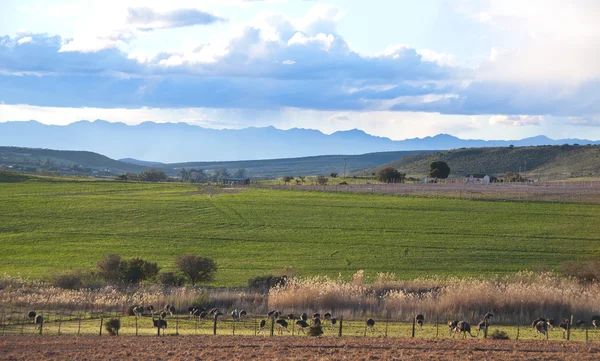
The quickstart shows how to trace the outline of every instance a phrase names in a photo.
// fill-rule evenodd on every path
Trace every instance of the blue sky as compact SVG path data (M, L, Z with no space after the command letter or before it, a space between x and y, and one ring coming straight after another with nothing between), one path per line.
M318 129L326 133L353 128L362 129L371 134L398 139L448 133L466 138L509 139L544 134L554 138L573 137L600 139L600 29L600 2L593 0L560 1L556 0L418 0L349 0L169 0L78 0L4 0L0 5L0 121L35 119L47 124L64 124L83 119L103 119L134 124L149 120L160 122L186 122L213 128L237 128L272 125L284 129L296 127Z

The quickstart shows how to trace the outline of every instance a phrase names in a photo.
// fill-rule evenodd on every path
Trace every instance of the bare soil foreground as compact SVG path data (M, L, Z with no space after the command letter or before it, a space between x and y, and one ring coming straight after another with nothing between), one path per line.
M0 360L7 360L229 360L272 360L276 359L295 360L559 360L597 360L600 356L600 343L540 341L517 341L444 339L440 340L367 338L347 339L332 338L246 337L225 336L173 337L150 338L146 337L75 337L67 336L45 337L33 337L12 336L0 338Z

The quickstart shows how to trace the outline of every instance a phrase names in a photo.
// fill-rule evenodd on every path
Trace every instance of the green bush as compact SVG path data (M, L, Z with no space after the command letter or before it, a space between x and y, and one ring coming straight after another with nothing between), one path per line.
M498 340L506 340L510 339L507 333L503 331L496 329L495 331L488 335L491 339Z
M182 277L178 275L173 272L163 272L165 273L160 273L158 277L158 280L161 285L168 286L175 286L179 287L184 285L185 281L186 280Z
M119 330L121 326L120 319L116 318L115 318L108 320L105 324L105 328L108 333L113 336L119 335L118 334Z
M257 276L252 278L248 280L248 288L267 290L277 285L285 285L287 281L287 276L264 275L266 276Z

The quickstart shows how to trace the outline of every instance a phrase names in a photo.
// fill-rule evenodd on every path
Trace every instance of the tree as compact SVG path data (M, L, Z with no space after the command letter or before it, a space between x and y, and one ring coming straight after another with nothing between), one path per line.
M388 183L400 183L404 181L405 175L405 174L400 172L396 169L389 167L382 169L377 172L377 180L381 182Z
M140 181L153 182L163 182L167 180L168 176L163 171L155 170L157 169L153 169L149 170L139 174L138 178Z
M445 161L435 161L430 164L428 176L432 178L439 178L443 179L448 178L448 177L450 173L450 168L448 165Z
M116 282L120 280L122 275L120 266L121 262L121 257L116 254L109 254L103 259L97 263L98 273L99 277L108 282Z
M138 283L142 281L155 278L159 271L158 263L149 262L144 260L140 258L134 258L125 261L121 261L120 267L122 274L122 278L125 282L130 283Z
M180 171L180 174L181 182L187 182L189 179L189 172L184 168L183 167Z
M207 175L203 172L205 171L201 169L195 170L197 169L190 169L188 173L188 177L191 182L194 183L207 181L208 179Z
M286 183L286 184L290 182L290 181L294 179L294 177L290 176L286 176L288 175L284 176L281 178L284 183Z
M219 168L215 170L212 176L212 181L219 182L217 181L221 181L225 178L231 177L227 169L225 168Z
M246 169L242 168L238 168L240 169L237 169L233 176L235 178L245 178L247 175Z
M319 185L326 185L328 182L328 178L320 175L321 176L317 176L316 180Z
M331 174L330 172L330 177L333 178L337 178L338 174L334 172L332 172Z
M212 281L217 270L217 264L211 259L193 255L181 255L176 258L175 263L178 270L188 277L192 285L194 285L198 282L205 282Z

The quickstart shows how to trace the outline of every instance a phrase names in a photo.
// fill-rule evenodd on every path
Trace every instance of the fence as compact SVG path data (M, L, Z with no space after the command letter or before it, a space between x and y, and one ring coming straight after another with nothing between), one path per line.
M253 315L235 320L229 316L214 317L210 316L204 319L184 314L178 314L166 316L167 327L159 330L152 321L159 318L148 314L139 317L129 316L119 312L108 312L100 313L53 310L37 310L37 314L44 318L42 325L36 325L33 319L29 319L25 309L5 309L0 315L0 336L34 336L76 335L97 336L109 336L105 324L111 319L119 319L121 327L118 331L118 336L159 336L229 335L265 337L308 337L309 328L303 328L296 324L296 320L286 319L287 327L281 326L276 319L261 315ZM337 337L419 338L424 339L463 338L462 334L451 332L446 321L434 316L429 319L425 314L425 323L421 328L411 320L402 320L387 318L370 318L356 319L350 319L340 316L333 321L322 319L323 336ZM477 323L471 324L471 332L474 337L490 337L496 331L504 332L512 340L539 339L597 342L600 342L600 330L591 327L590 322L581 327L574 326L565 331L557 327L551 328L546 336L536 334L529 321L511 325L503 324L496 324L491 320L486 332L477 330Z

